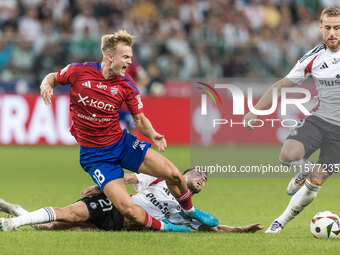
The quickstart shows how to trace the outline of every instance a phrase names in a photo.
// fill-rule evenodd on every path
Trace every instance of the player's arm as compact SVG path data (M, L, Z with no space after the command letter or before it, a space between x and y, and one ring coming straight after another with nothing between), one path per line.
M98 186L97 185L93 185L95 186L88 187L82 190L80 194L81 194L82 197L91 197L102 194L102 192ZM124 174L124 180L125 184L138 184L138 179L136 175L137 174Z
M40 86L41 95L46 105L50 104L51 102L51 98L53 95L53 88L54 88L60 85L57 81L57 74L56 72L54 73L50 73L47 75L45 77L42 82Z
M158 147L159 151L164 151L167 146L166 140L165 139L163 135L161 135L154 130L151 123L146 117L143 113L138 113L140 114L133 115L134 122L137 129L145 136L151 140Z
M272 103L272 97L273 89L276 88L278 97L279 99L281 95L281 89L285 87L292 87L296 85L291 81L291 80L286 77L274 83L265 93L254 107L255 109L259 110L263 110L270 106ZM249 112L244 116L244 120L246 124L246 127L251 130L253 129L252 127L248 125L249 121L257 119L257 115L251 112Z
M263 225L262 227L259 222L255 224L251 224L244 226L238 227L234 227L223 225L219 225L214 227L210 227L206 225L201 225L198 229L198 231L212 232L227 233L254 233L258 231L263 229Z
M125 172L124 176L124 180L125 184L138 184L138 179L136 175L137 174L126 174Z

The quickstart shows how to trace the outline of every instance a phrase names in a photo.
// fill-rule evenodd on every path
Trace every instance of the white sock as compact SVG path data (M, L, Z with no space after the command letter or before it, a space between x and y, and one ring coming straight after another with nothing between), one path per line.
M280 216L275 220L277 221L284 227L287 223L293 219L308 205L314 200L317 195L318 191L320 190L321 186L316 185L306 180L305 184L303 186L291 199L286 209L281 216Z
M30 213L21 207L19 207L13 210L13 212L14 212L16 216L20 216Z
M54 209L51 207L46 207L40 209L11 219L15 227L19 227L23 225L36 224L47 222L50 222L56 220L56 215Z
M187 213L187 215L195 210L195 209L194 205L191 209L186 210L182 208L182 210L183 210L186 215Z

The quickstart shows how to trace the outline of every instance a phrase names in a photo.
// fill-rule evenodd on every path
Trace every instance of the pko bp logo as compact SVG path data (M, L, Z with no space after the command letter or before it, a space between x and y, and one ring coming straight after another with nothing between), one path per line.
M196 82L202 86L196 87L206 93L201 94L201 115L207 115L208 109L207 102L208 94L216 106L220 105L224 107L218 107L222 110L229 116L231 111L232 110L232 115L245 115L245 102L247 104L249 111L256 115L263 116L272 115L277 109L279 104L278 93L278 88L273 88L271 97L272 103L269 109L259 110L254 108L253 97L253 89L249 87L247 89L246 98L244 92L237 86L230 84L215 84L213 86L200 82ZM293 105L306 116L311 115L310 111L303 105L311 100L311 94L309 90L302 88L290 87L286 87L281 89L281 96L280 113L282 116L286 116L288 106ZM231 109L227 109L223 104L221 97L225 93L226 95L231 94L232 98L232 109ZM279 121L279 119L264 119L266 120L257 119L247 123L236 122L239 124L243 124L245 126L257 121L262 123L262 125L257 125L253 127L262 127L265 121L271 121L272 125L274 121ZM213 126L225 124L229 123L232 124L234 120L218 119L213 119ZM288 94L290 94L293 93L299 98L288 98ZM296 120L290 119L285 121L293 121L295 124L288 127L293 127L298 124ZM233 124L236 124L235 120Z

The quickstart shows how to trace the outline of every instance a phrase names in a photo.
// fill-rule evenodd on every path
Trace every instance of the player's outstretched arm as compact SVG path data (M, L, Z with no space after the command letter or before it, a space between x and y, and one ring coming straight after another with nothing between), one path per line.
M102 194L102 192L98 186L97 185L93 185L95 186L88 187L82 190L80 193L82 197L91 197Z
M263 229L264 227L259 224L261 223L257 223L255 224L250 224L245 226L235 227L228 226L224 225L219 225L214 227L210 227L205 225L201 225L198 229L200 231L206 231L224 233L254 233L258 231Z
M167 146L167 144L165 139L163 135L161 135L154 130L151 123L145 116L142 112L138 114L133 116L134 122L137 129L145 136L151 140L158 147L159 151L164 151Z
M136 175L137 174L131 174L125 173L124 176L124 180L125 184L138 184L138 179Z
M51 98L53 95L53 88L59 86L59 84L57 81L57 73L48 73L50 74L46 75L42 82L40 86L40 89L41 95L46 105L50 104L51 102Z
M274 83L265 93L254 107L255 109L259 110L263 110L265 109L272 104L272 97L273 89L276 88L278 97L279 99L281 95L281 89L284 87L292 87L296 85L287 78L287 77L284 78ZM255 120L257 119L257 115L251 112L248 112L244 117L243 119L248 129L251 130L254 128L249 125L250 122L250 124L255 121L251 121L251 120Z
M91 197L96 196L102 194L102 192L98 186L96 185L88 187L84 189L80 192L80 193L82 197ZM136 176L136 174L124 174L124 180L125 184L138 184L138 180ZM0 209L1 211L1 206Z

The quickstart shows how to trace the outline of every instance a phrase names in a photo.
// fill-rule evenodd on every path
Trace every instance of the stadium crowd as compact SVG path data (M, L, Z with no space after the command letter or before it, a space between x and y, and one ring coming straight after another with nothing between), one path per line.
M322 9L327 6L340 6L340 0L169 0L0 0L0 82L24 79L39 84L46 73L59 70L68 62L94 61L101 57L100 46L100 36L122 28L136 35L135 56L148 73L154 79L171 78L188 79L192 77L214 78L221 77L273 77L285 75L295 63L297 56L301 56L321 40L317 22Z

